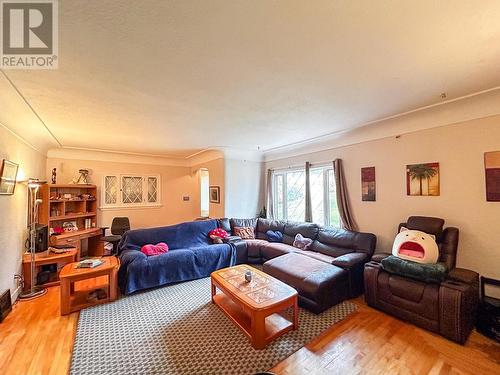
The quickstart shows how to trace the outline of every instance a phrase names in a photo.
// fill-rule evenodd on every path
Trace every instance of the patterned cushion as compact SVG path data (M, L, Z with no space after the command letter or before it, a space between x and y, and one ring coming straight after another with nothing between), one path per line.
M216 229L211 230L208 234L211 239L213 235L214 236L224 239L226 238L230 235L224 229L220 228L216 228Z
M255 239L254 227L234 227L233 230L235 236L238 236L242 238L243 239Z
M293 243L293 246L297 248L302 250L306 250L312 245L313 241L312 239L304 237L299 233L297 235L296 233L295 239Z

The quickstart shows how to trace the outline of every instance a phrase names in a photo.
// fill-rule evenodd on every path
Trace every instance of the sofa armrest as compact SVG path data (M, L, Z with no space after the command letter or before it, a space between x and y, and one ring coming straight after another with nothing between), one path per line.
M147 260L148 257L145 254L138 250L126 249L121 252L119 256L120 262L120 267L118 271L118 282L120 289L123 294L127 294L125 289L125 285L127 280L127 275L130 267L134 267L133 264L139 264Z
M331 263L333 265L339 267L343 269L348 273L349 287L349 295L351 299L363 293L363 275L364 265L370 258L369 254L359 252L361 253L349 253L338 257L334 259Z
M476 272L467 269L459 268L453 268L448 274L446 279L456 281L468 284L477 284L478 286L479 280L479 274Z
M332 264L342 268L347 269L359 264L364 264L365 262L369 260L369 255L365 253L350 253L338 257L333 260Z
M378 299L378 278L381 271L381 264L376 262L367 262L364 267L364 294L365 300L369 306L373 307L377 307Z
M242 238L239 236L230 236L221 240L225 243L232 243L240 241L242 241Z
M136 250L128 249L122 251L119 257L120 259L120 267L122 268L126 268L130 263L140 260L149 258L146 255L140 251Z
M376 253L372 256L371 261L379 263L385 258L393 254L389 253L382 252L380 253Z
M240 264L244 264L248 263L248 254L247 243L239 237L235 236L231 236L229 241L225 242L226 243L230 245L235 247L236 255L235 263L236 265Z

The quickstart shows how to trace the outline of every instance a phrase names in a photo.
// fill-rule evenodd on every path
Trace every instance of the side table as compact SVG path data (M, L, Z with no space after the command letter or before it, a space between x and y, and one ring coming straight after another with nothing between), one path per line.
M77 249L68 249L66 252L59 254L52 253L47 251L35 254L35 269L37 273L42 266L49 264L57 264L58 271L51 274L48 282L44 284L40 284L44 287L49 287L59 285L59 268L63 269L63 266L76 260L77 254ZM31 254L23 254L23 271L25 283L24 284L24 290L29 290L31 287Z
M119 259L113 256L100 258L104 263L94 268L77 268L78 262L67 264L61 271L59 276L61 284L60 290L61 292L61 315L66 315L79 310L92 306L105 303L116 300L117 296L117 274L120 264ZM99 299L91 293L98 290L104 291L104 295ZM74 285L79 282L78 288Z

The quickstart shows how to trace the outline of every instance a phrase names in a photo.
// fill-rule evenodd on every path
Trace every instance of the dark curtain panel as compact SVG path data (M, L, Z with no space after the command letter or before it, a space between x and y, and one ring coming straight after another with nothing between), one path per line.
M310 163L306 161L305 168L305 222L312 222L312 211L310 183Z
M333 163L333 168L335 180L337 203L338 208L341 220L341 226L345 229L356 231L357 229L357 225L354 220L351 209L350 208L348 196L347 187L341 159L335 159Z
M274 219L274 209L273 188L273 171L270 169L268 169L267 174L266 198L267 212L267 218L270 219Z

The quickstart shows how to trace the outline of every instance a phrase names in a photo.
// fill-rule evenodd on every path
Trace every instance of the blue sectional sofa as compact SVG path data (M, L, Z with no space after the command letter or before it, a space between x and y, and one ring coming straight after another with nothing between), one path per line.
M369 233L354 232L336 228L322 227L312 223L302 223L261 219L224 219L189 222L176 225L156 228L132 230L125 233L118 246L121 265L119 272L119 284L123 294L127 294L172 283L207 277L215 270L242 263L263 264L264 271L295 288L299 294L299 304L313 312L319 313L346 299L355 297L363 293L363 275L364 265L371 259L376 245L376 235ZM218 227L233 235L236 227L252 227L255 234L256 239L236 240L228 244L211 244L207 233ZM166 242L170 249L166 254L148 257L139 250L146 244L155 244L160 242ZM307 250L302 250L292 246L295 237L298 233L313 240L311 248ZM283 242L268 242L266 233L270 230L282 232Z
M121 292L127 294L142 290L177 282L192 280L209 276L211 272L221 268L232 266L236 263L236 246L232 244L211 244L207 234L213 229L217 228L218 224L217 220L188 222L170 226L133 230L127 231L123 236L118 246L119 255L121 266L118 275ZM165 254L148 257L140 251L141 247L146 244L155 244L163 241L169 245L169 251Z

